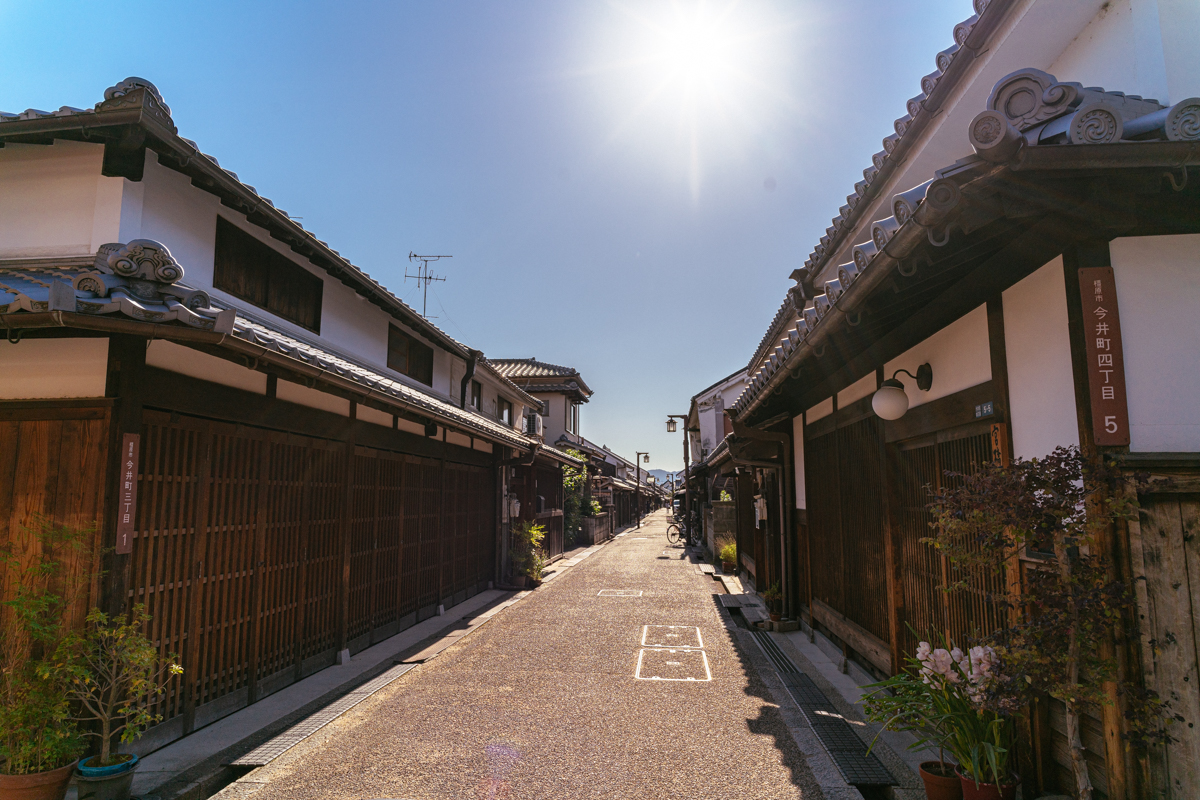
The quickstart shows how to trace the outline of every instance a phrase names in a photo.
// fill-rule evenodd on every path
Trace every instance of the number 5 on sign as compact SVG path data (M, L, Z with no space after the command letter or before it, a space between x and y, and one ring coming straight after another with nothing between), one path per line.
M1121 446L1130 444L1128 414L1120 321L1113 268L1109 267L1079 269L1080 292L1083 330L1087 362L1087 375L1095 443L1100 446Z

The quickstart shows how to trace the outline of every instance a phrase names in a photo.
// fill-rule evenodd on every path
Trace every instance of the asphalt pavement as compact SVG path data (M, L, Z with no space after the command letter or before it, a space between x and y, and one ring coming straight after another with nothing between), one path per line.
M662 511L541 587L427 663L420 665L269 765L256 771L241 788L258 800L354 798L522 800L570 798L756 798L818 798L822 795L771 694L735 643L715 595L724 590L666 539L666 511Z

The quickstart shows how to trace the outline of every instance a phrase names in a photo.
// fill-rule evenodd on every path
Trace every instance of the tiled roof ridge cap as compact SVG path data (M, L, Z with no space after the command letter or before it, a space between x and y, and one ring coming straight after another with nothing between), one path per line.
M883 139L884 150L874 155L871 166L864 170L864 180L855 185L855 193L851 194L804 265L809 275L815 277L825 268L839 249L843 239L857 228L864 209L879 196L879 186L886 183L902 158L929 128L928 123L966 72L966 67L958 68L945 79L952 66L963 62L957 56L964 50L973 55L985 49L990 37L999 27L999 18L1017 4L1018 0L972 0L974 15L954 26L952 33L954 44L935 55L935 71L921 79L921 93L907 101L906 115L895 121L895 132ZM750 371L772 350L771 343L779 341L791 320L795 304L790 296L785 299L746 366ZM931 105L935 91L937 103Z
M0 113L0 134L8 124L38 119L95 116L101 113L136 108L140 104L150 112L139 117L139 124L149 128L172 153L163 164L164 153L158 152L160 163L178 171L190 166L209 174L203 183L192 181L199 188L216 194L220 183L233 182L234 194L250 195L248 200L225 205L249 217L259 215L266 217L266 222L250 222L269 230L271 223L291 232L291 236L277 238L319 268L399 312L404 323L429 333L444 346L463 358L469 357L468 348L422 316L396 295L293 219L269 199L259 194L255 187L242 181L235 172L222 168L216 158L201 151L195 142L179 135L161 94L154 84L142 78L130 77L105 90L104 99L92 109L81 109L64 106L56 112L40 112L32 108L20 114ZM103 121L95 120L79 124L82 130L103 126Z
M1021 68L1001 78L993 86L986 106L968 125L968 139L975 153L934 171L932 179L891 196L890 215L872 223L870 240L854 245L852 261L838 266L838 278L825 281L822 295L810 286L812 307L806 305L794 328L750 378L746 389L733 405L732 414L742 420L758 406L768 387L777 393L797 350L824 349L832 323L822 322L827 315L855 326L856 302L839 302L848 291L860 299L883 280L892 268L901 268L901 262L927 239L936 248L949 242L949 227L965 191L978 192L997 176L1012 170L1036 170L1051 157L1061 170L1063 149L1077 145L1130 147L1147 151L1128 163L1134 165L1172 166L1200 163L1200 97L1185 98L1168 107L1155 100L1067 81L1035 68ZM1165 173L1176 192L1182 189L1171 173ZM1167 145L1167 149L1153 150L1153 143Z

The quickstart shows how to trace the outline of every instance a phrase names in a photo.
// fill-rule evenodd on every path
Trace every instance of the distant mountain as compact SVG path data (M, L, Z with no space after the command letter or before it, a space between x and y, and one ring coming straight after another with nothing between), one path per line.
M673 473L660 469L654 469L648 471L650 475L655 476L656 483L662 484L668 481Z

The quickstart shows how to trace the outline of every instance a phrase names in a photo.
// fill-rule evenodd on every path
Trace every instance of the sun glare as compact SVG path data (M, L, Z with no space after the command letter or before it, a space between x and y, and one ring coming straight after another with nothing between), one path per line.
M638 144L649 150L665 146L671 160L684 168L693 201L699 200L704 165L712 163L720 152L743 148L768 110L786 101L782 48L789 26L769 3L721 2L668 0L612 5L617 23L607 28L599 43L603 62L591 70L605 79L603 85L617 109L612 141L636 135Z

